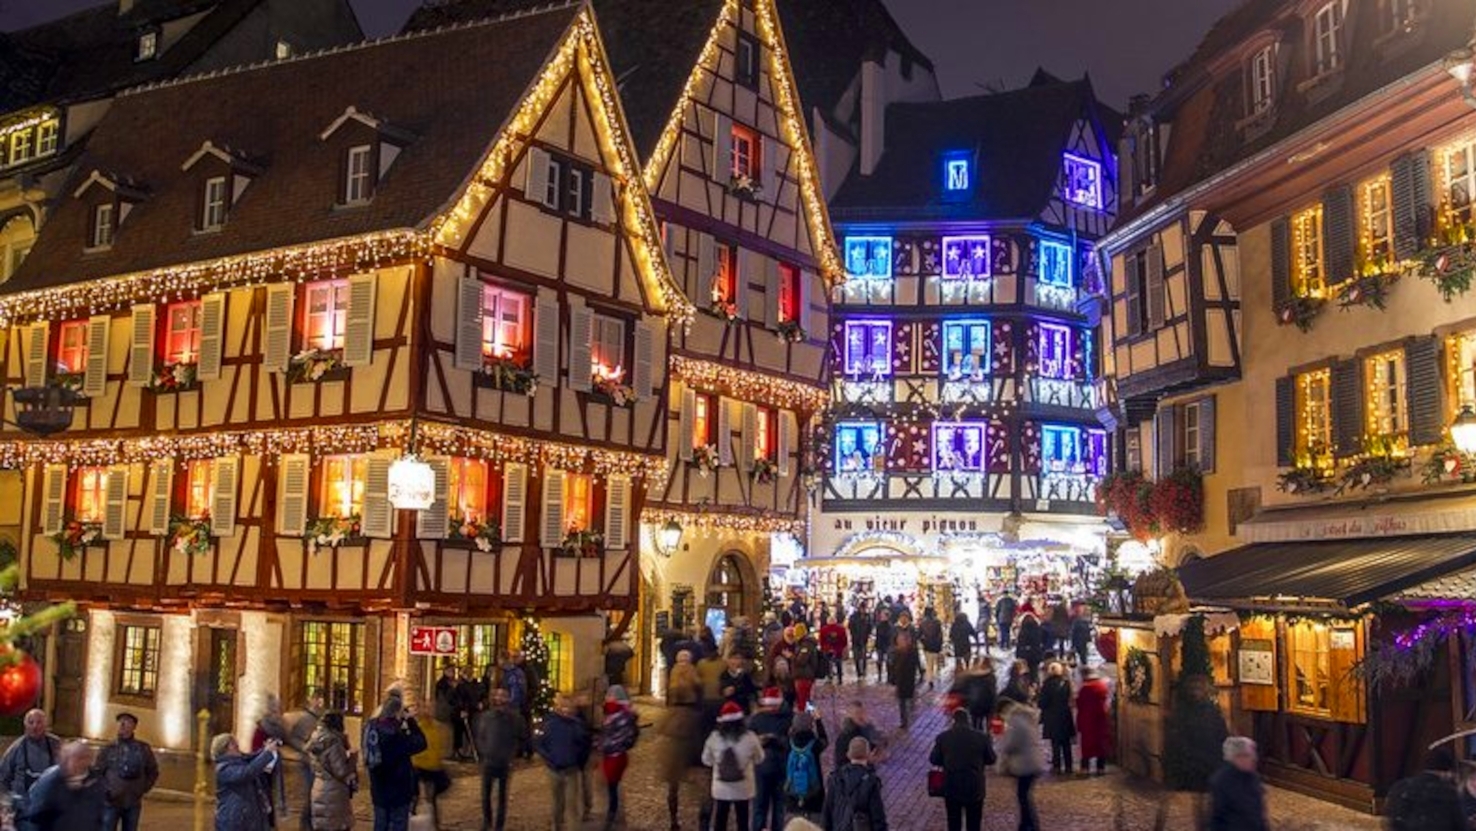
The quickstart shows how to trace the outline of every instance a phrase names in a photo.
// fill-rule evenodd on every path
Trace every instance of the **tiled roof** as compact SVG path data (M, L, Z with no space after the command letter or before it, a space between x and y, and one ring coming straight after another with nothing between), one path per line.
M1076 120L1093 117L1094 97L1088 81L1044 82L1012 91L930 103L896 103L887 108L886 148L873 175L864 176L854 169L831 203L831 213L839 222L877 217L1003 219L1036 217L1045 207L1059 175L1062 155ZM969 200L944 199L942 184L942 157L949 152L971 152L975 161L975 180ZM1099 124L1111 142L1116 126Z
M149 194L126 216L109 251L83 253L90 210L84 201L64 196L21 268L2 290L11 292L384 230L420 226L438 214L458 193L571 24L577 5L507 19L366 44L253 68L173 82L120 96L92 135L75 168L68 195L96 170L136 179ZM364 207L337 208L340 160L332 142L322 142L319 134L351 105L413 134ZM263 167L233 206L223 231L193 233L200 178L179 168L207 140L248 155Z

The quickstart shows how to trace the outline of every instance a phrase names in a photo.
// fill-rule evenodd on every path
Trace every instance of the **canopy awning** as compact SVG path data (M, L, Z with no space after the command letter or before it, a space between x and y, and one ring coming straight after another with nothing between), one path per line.
M1335 540L1254 543L1181 566L1178 573L1190 600L1246 608L1333 604L1347 609L1394 596L1403 591L1453 573L1476 566L1476 532Z

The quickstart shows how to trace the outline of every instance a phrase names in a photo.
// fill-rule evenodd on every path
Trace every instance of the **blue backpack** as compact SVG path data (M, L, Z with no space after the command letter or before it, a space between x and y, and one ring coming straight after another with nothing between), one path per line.
M370 770L378 768L382 763L383 759L380 744L380 731L372 720L365 728L362 743L365 767Z
M820 775L814 754L810 752L814 744L813 740L803 746L796 746L791 739L790 751L787 762L784 790L786 795L797 800L807 799L819 791L820 783Z

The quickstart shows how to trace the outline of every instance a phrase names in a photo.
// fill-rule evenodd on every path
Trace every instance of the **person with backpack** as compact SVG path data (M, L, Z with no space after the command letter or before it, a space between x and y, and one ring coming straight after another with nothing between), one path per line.
M824 785L821 764L822 755L828 746L828 738L823 721L810 712L801 712L795 715L790 729L784 788L785 800L789 814L811 818L821 816L824 804Z
M972 728L966 708L953 712L951 727L937 736L928 760L934 767L942 769L944 778L943 791L948 831L981 831L985 794L985 768L997 760L989 733Z
M795 694L794 711L800 714L807 709L816 679L821 675L821 656L819 646L814 637L810 636L803 625L797 625L797 630L803 633L796 642L792 669L794 677Z
M375 717L364 726L362 745L365 765L368 770L375 831L407 831L411 806L415 799L418 781L411 758L426 749L428 742L415 717L413 708L406 707L401 690L397 687L390 690Z
M615 827L618 817L620 805L620 785L629 762L629 752L637 742L639 735L639 725L628 694L622 685L614 685L608 688L603 708L604 714L600 737L601 769L607 784L608 805L605 829L609 831Z
M554 831L565 831L569 826L568 813L573 810L576 795L569 792L580 790L584 764L589 755L591 742L585 722L579 716L575 703L570 697L562 695L556 698L555 705L543 721L541 731L535 742L535 749L548 770L553 798Z
M942 623L938 618L935 610L930 606L925 609L923 618L918 627L918 634L926 662L926 670L929 691L935 688L943 665L942 656L944 644L944 635Z
M832 773L829 781L823 806L821 826L826 831L887 831L888 825L880 781L869 763L872 747L866 739L859 736L851 740L847 748L847 763Z
M103 831L116 831L121 824L122 831L138 831L143 798L154 786L159 776L159 767L154 753L148 744L134 737L138 722L136 715L124 711L116 716L117 739L98 754L94 770L103 779L106 801L103 817Z
M756 767L756 791L753 815L753 828L757 831L778 831L783 825L785 812L784 791L789 753L789 735L793 717L782 706L784 702L782 692L776 686L764 689L759 700L760 709L748 720L748 729L757 736L764 751L764 760Z
M712 769L711 795L715 805L710 831L727 831L729 815L736 815L736 831L743 831L750 828L750 803L756 792L756 767L764 758L764 750L758 738L746 727L742 708L729 701L723 705L718 715L716 728L707 739L702 752L702 764Z

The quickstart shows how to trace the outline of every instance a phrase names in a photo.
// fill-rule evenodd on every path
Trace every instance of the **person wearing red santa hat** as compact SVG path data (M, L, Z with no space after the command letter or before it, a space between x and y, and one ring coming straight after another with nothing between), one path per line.
M758 737L765 755L756 770L756 793L754 809L755 828L779 831L783 826L785 806L784 787L788 762L790 729L793 715L783 708L784 700L783 693L777 686L764 689L759 698L760 709L748 720L749 730Z
M727 831L729 815L736 815L736 831L743 831L750 828L750 803L756 793L756 767L764 759L764 751L758 737L746 727L742 707L732 702L726 702L719 711L716 728L707 739L702 756L702 763L712 770L711 794L714 801L714 814L710 831Z

